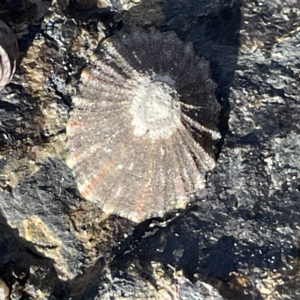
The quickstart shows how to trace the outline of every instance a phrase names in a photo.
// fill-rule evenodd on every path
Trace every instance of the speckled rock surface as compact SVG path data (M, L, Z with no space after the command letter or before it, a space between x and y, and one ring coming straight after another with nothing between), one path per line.
M300 170L299 153L299 104L300 10L299 1L219 1L110 1L73 1L7 0L0 3L0 18L10 27L17 37L20 53L15 76L0 94L0 251L0 292L12 299L129 299L273 299L293 300L300 298L299 253L299 174ZM71 173L65 163L65 128L82 69L86 66L99 42L120 30L151 25L162 31L174 30L182 41L193 43L197 54L210 62L213 80L218 84L216 96L222 108L219 127L223 137L219 144L217 165L207 176L207 183L202 196L185 210L169 213L163 218L152 219L136 225L125 219L105 215L98 207L80 197Z

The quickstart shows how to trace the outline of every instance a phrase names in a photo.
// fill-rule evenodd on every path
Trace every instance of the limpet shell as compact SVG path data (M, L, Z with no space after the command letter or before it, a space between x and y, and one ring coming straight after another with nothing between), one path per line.
M17 42L16 38L10 28L0 19L0 91L5 87L5 85L9 83L15 71L16 65L16 61L19 54Z
M215 98L216 85L211 78L209 63L195 54L192 44L182 42L173 31L164 33L152 29L148 31L139 30L131 34L121 33L104 41L96 52L90 67L86 68L81 75L78 94L73 99L73 107L67 127L68 149L67 165L73 169L79 191L85 199L98 203L106 213L115 214L137 222L153 216L163 216L166 211L184 207L204 186L204 174L215 166L214 145L220 136L217 126L219 111L219 106Z

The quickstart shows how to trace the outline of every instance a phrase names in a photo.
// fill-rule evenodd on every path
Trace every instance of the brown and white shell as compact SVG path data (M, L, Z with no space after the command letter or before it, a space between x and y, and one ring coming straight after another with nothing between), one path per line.
M153 216L162 216L166 211L177 208L184 208L187 204L204 186L204 174L215 166L214 144L220 137L217 127L219 106L215 98L216 85L211 78L209 63L195 54L192 44L182 42L174 32L161 33L153 29L149 31L137 31L131 34L120 33L104 41L100 47L91 66L82 71L78 94L73 100L74 107L67 125L68 146L69 154L67 158L67 165L73 169L78 188L82 196L88 200L99 203L100 207L107 213L116 214L137 222Z
M5 85L9 83L15 71L16 65L16 61L19 54L17 42L16 38L11 30L4 22L0 20L0 91L5 87Z

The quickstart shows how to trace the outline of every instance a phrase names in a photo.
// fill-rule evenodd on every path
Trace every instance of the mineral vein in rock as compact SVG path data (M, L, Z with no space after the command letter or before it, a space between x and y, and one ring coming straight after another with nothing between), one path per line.
M106 40L99 48L91 65L82 72L78 95L73 100L73 108L67 128L69 154L67 160L68 166L73 169L78 188L83 197L90 201L97 202L105 212L119 215L138 222L152 216L161 216L170 209L183 208L204 185L204 173L214 167L215 163L213 146L220 136L216 126L219 112L219 107L215 98L215 84L210 77L209 63L196 55L191 44L185 44L172 32L163 33L152 31L138 31L131 34L119 34Z

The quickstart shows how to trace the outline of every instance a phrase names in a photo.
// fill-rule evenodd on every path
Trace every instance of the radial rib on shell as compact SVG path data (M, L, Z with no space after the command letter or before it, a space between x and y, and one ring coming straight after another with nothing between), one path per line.
M105 212L122 216L136 222L155 216L161 216L168 210L185 207L204 185L204 173L213 168L215 163L213 146L220 136L216 126L219 113L219 106L215 98L215 84L210 77L209 63L195 54L192 45L183 43L174 32L162 33L151 29L151 31L138 31L131 34L120 33L101 44L90 67L82 71L78 94L73 100L73 108L67 128L69 154L67 160L68 166L74 170L74 175L81 195L88 200L98 203Z
M15 71L16 65L16 60L19 54L17 42L16 38L11 30L4 22L0 20L0 92L4 88L7 83L9 83Z

